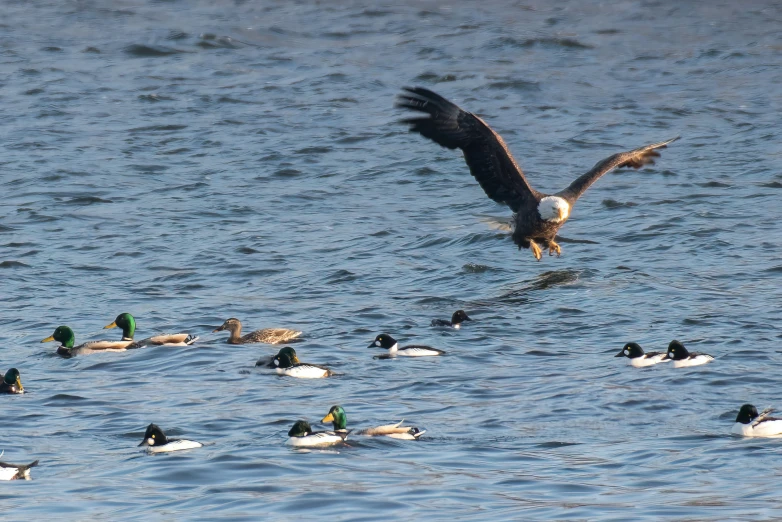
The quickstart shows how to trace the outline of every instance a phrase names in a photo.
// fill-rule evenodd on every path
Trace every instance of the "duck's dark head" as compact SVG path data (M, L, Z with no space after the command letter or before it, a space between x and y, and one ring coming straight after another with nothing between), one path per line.
M346 415L344 409L338 405L333 405L330 410L328 414L320 421L324 423L331 422L333 425L334 430L346 430Z
M300 420L295 423L288 433L288 437L303 437L312 434L312 430L309 423L305 421Z
M15 386L18 392L23 392L24 390L21 380L20 373L16 368L10 368L5 374L3 379L4 383L12 387Z
M471 321L472 319L466 314L464 310L457 310L452 316L451 321L452 325L458 325L465 321Z
M622 357L635 358L643 356L644 352L640 345L636 343L632 342L633 343L627 343L619 353L614 356L617 357Z
M281 352L274 356L272 360L271 365L276 368L289 368L296 364L290 357L287 353L283 353Z
M667 354L668 358L675 360L680 360L687 359L690 355L688 351L680 341L674 340L669 343Z
M236 330L241 330L241 323L238 319L234 318L230 318L225 320L223 324L214 330L212 332L219 332L225 330L232 332Z
M154 424L150 424L147 428L144 436L144 440L138 446L158 446L163 445L168 443L168 440L161 428Z
M278 355L288 357L288 358L292 364L299 364L300 362L295 351L292 347L287 346L279 350Z
M740 409L736 419L736 423L748 424L759 415L756 407L750 404L744 404Z
M381 334L377 336L373 342L369 344L368 348L377 347L382 347L380 348L388 349L395 345L397 342L394 338L387 334Z
M115 321L110 324L105 326L104 329L111 329L117 327L121 328L123 332L123 340L132 340L135 333L136 324L135 319L130 313L121 313L116 317Z
M67 348L73 348L75 340L75 336L71 328L67 326L58 326L52 335L42 340L41 343L53 341L61 342L61 345Z

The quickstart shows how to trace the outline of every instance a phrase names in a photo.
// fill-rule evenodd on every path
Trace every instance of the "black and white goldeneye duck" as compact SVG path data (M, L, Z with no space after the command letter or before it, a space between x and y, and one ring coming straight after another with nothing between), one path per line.
M327 367L301 362L298 358L294 349L290 347L283 347L267 364L263 365L264 359L257 361L256 366L261 365L275 370L277 374L293 377L307 379L329 377L334 373Z
M275 358L279 355L287 355L292 362L295 364L302 362L298 358L295 350L291 347L285 347L280 349L277 354L260 356L255 365L257 367L261 367L274 369L278 366L275 362Z
M451 327L455 329L459 329L461 327L461 323L467 321L473 321L463 310L458 310L454 312L450 321L440 319L436 319L432 321L431 326L440 326Z
M287 444L297 447L313 447L331 445L344 442L350 432L346 430L334 432L329 431L319 432L313 432L308 422L299 420L295 423L288 433L289 438Z
M130 341L126 348L132 349L150 346L160 346L164 345L173 346L186 346L191 345L197 341L198 337L187 333L165 334L159 334L151 337L136 341L134 339L136 324L135 318L129 313L121 313L116 317L115 321L104 327L104 329L111 329L117 327L121 328L123 332L122 342Z
M436 356L443 355L447 352L423 345L412 345L401 347L398 346L398 342L388 334L380 334L375 339L368 347L379 347L388 350L388 355L392 357L395 356L408 356L412 357L427 356Z
M670 360L667 355L667 353L657 352L653 352L645 353L641 347L641 346L634 342L632 343L627 343L619 353L614 356L617 357L628 357L628 364L634 367L644 367L654 365L662 362L666 362Z
M195 441L180 439L168 439L160 427L154 424L150 424L147 428L144 436L144 440L138 446L147 446L147 451L151 453L157 453L168 452L198 448L204 445Z
M228 330L230 334L227 343L232 344L264 343L271 344L278 344L283 342L287 342L300 336L303 332L295 330L282 328L268 328L256 330L243 336L241 335L242 325L238 318L228 318L220 327L216 328L213 332Z
M21 480L30 480L30 468L37 466L40 461L37 460L27 465L16 465L0 461L0 481ZM2 456L1 452L0 456Z
M21 381L20 372L15 368L10 368L5 374L3 379L0 383L0 393L7 394L24 394L24 389Z
M705 364L714 360L713 356L707 354L691 353L684 347L682 343L674 339L669 345L667 353L667 358L673 361L673 368L695 366Z
M369 428L359 431L357 435L372 436L384 436L404 440L415 440L425 433L425 430L420 430L415 427L405 427L400 425L405 421L403 420L398 423ZM343 408L338 405L334 405L330 410L328 414L322 420L322 422L331 422L336 433L347 431L346 425L347 423L346 414Z
M42 340L41 343L56 341L61 343L57 350L57 354L67 358L77 355L87 354L95 352L112 352L123 351L133 342L132 340L114 341L103 341L105 340L90 341L74 347L75 335L71 328L67 326L58 326L52 335Z
M774 411L769 407L759 414L754 405L746 404L740 408L736 421L731 430L733 434L741 435L747 437L762 437L775 438L782 437L782 419L767 416Z

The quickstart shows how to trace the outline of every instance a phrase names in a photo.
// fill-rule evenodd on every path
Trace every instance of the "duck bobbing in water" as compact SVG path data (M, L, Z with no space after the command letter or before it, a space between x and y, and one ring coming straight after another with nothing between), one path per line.
M469 169L490 199L508 205L513 212L513 240L520 248L529 248L537 260L541 260L541 248L548 248L550 254L561 255L560 246L554 241L559 230L570 216L573 207L582 194L603 175L617 168L630 167L637 168L653 163L655 158L660 156L658 150L675 141L678 137L625 152L615 154L599 162L589 171L575 180L566 189L551 195L540 192L532 188L504 141L486 122L432 91L421 87L405 88L398 98L397 107L424 114L402 120L410 129L446 148L462 150Z
M5 374L3 379L0 383L0 393L9 394L24 394L24 388L21 381L20 372L15 368L10 368Z
M458 310L452 314L451 321L439 319L432 320L431 326L440 326L451 327L455 329L459 329L462 323L466 321L473 321L463 310Z
M399 423L374 427L365 429L358 432L358 435L371 436L384 436L397 439L406 440L415 440L425 433L425 430L420 430L415 427L406 427L400 425L405 421L400 421ZM322 420L322 422L332 422L333 426L335 432L347 432L347 418L343 407L336 405L330 409L328 414Z
M37 460L27 465L17 465L4 462L0 462L0 481L21 480L30 480L30 469L38 465L39 461Z
M757 408L750 404L745 404L740 409L735 422L731 430L733 434L741 435L747 437L762 437L777 438L782 437L782 419L770 417L769 414L774 411L769 408L758 414Z
M242 324L237 318L229 318L219 327L212 332L219 332L224 330L228 330L230 334L227 342L230 344L241 344L256 343L277 344L287 342L300 336L303 332L294 330L281 328L269 328L257 330L241 336Z
M297 447L307 447L328 446L344 442L348 435L348 431L340 432L325 431L319 432L313 432L309 423L305 421L301 420L295 423L288 433L288 437L287 444Z
M102 340L94 341L90 341L74 347L75 340L75 336L71 328L67 326L58 326L52 335L42 340L41 343L56 341L61 343L56 352L60 355L67 358L77 355L87 354L100 351L102 352L109 351L124 351L133 341L106 341Z
M184 346L191 345L197 341L198 337L187 333L167 334L159 334L151 337L136 341L134 339L136 324L135 318L129 313L121 313L116 317L115 321L105 326L104 329L121 328L123 332L122 341L131 341L126 348L131 349L139 348L149 346L160 346L164 345L175 346Z
M654 365L662 362L666 362L670 360L665 352L653 352L645 353L639 344L632 342L634 343L627 343L619 353L614 356L617 357L628 357L628 365L635 367L644 367Z
M328 367L305 363L300 362L294 349L290 347L285 347L276 355L272 359L267 367L274 368L277 374L293 377L309 379L314 378L322 378L332 376L333 372Z
M673 361L673 367L676 368L702 365L710 362L714 360L713 356L706 354L702 354L688 351L681 342L674 340L669 345L667 353L667 358Z
M195 441L180 439L169 439L164 433L161 428L154 424L150 424L147 428L144 436L144 440L138 446L146 446L148 452L153 453L171 452L175 451L199 448L204 445Z
M398 343L394 338L387 334L380 334L375 339L368 347L379 347L388 350L388 355L392 357L399 356L417 357L424 356L437 356L444 355L446 352L424 345L411 345L399 347Z

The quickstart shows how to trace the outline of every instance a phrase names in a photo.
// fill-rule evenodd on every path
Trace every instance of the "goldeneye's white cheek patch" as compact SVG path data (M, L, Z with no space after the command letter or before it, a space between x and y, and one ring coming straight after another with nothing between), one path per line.
M147 439L147 443L149 446L153 446L155 443L155 439L150 437L150 438Z

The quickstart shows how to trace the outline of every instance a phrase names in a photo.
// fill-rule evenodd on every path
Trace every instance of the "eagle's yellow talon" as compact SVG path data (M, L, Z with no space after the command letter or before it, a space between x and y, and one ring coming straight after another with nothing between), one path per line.
M535 242L530 240L530 249L537 260L540 261L542 257L541 250L541 249Z

